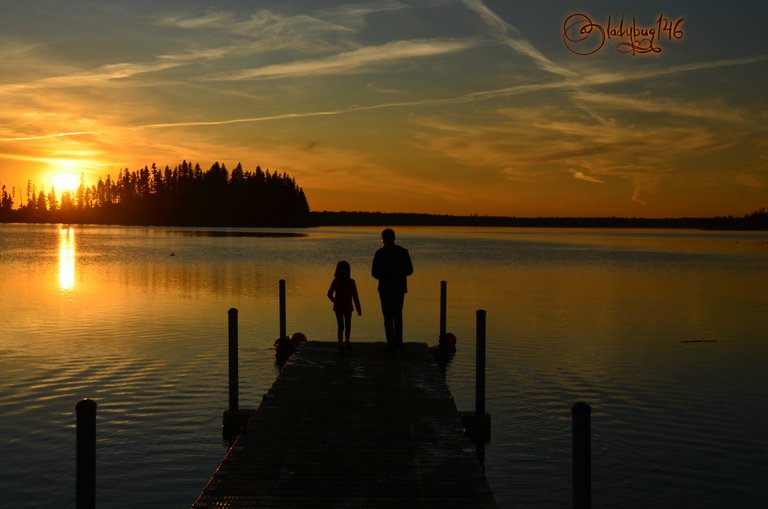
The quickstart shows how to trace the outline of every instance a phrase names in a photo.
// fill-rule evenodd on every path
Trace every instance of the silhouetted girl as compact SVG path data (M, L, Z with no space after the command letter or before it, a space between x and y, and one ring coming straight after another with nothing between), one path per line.
M336 317L338 328L337 334L339 343L339 350L343 352L344 348L343 338L346 338L346 348L350 349L350 337L351 319L353 307L357 310L357 314L361 316L361 308L355 281L351 277L351 269L350 264L346 261L338 261L333 280L327 294L330 300L334 303L333 307Z

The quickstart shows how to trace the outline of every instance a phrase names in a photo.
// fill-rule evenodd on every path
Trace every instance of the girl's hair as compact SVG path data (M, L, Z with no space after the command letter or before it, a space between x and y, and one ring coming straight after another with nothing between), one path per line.
M349 279L351 276L351 269L350 264L346 261L342 260L337 263L336 269L334 274L335 278L344 279Z

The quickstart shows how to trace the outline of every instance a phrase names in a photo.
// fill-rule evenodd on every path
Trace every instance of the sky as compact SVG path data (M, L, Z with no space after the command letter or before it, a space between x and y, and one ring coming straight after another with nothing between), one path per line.
M0 183L23 201L28 181L45 192L83 177L88 185L126 168L177 166L183 159L208 167L214 162L289 173L305 191L311 209L523 216L685 217L746 214L768 205L768 45L763 25L768 16L768 2L646 1L521 2L506 0L374 0L368 1L270 0L0 0Z

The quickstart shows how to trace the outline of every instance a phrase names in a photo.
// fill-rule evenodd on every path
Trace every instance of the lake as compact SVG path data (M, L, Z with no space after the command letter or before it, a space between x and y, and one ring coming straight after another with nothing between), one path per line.
M709 232L690 230L618 230L397 227L398 243L409 249L415 267L405 305L405 341L438 343L440 280L448 284L447 329L458 337L458 350L448 367L447 380L459 410L474 410L474 343L476 310L487 310L487 411L492 414L492 440L485 448L485 472L501 508L558 508L571 506L570 407L582 400L592 405L593 507L716 508L768 507L768 235L764 232ZM325 228L293 230L159 228L0 224L0 507L74 508L74 406L83 396L98 402L97 507L188 508L222 458L221 415L227 404L227 310L239 309L240 341L240 407L254 409L277 375L273 344L278 335L278 280L286 279L288 334L301 331L311 340L335 339L335 320L326 294L337 260L348 259L360 293L363 315L352 319L352 341L380 341L383 333L375 281L369 275L373 252L381 245L378 228Z

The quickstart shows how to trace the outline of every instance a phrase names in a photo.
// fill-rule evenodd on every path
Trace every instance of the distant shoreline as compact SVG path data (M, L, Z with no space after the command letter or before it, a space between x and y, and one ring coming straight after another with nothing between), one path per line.
M18 215L0 215L0 223L45 224L78 224L140 226L218 227L291 228L339 226L366 226L370 227L389 226L498 227L532 228L649 229L683 229L717 231L768 231L768 214L763 208L753 213L742 217L732 216L661 218L623 217L524 217L472 215L468 216L415 213L395 213L352 211L310 211L306 220L291 224L277 224L257 221L228 224L216 222L207 223L154 221L147 216L140 221L122 220L102 221L92 216L80 222L76 216L42 218L38 220Z
M398 213L335 211L310 212L312 226L463 226L490 227L547 227L570 228L650 228L715 230L728 231L768 231L768 214L762 209L752 214L740 217L728 216L723 217L685 218L636 218L614 217L532 217L486 216L477 215L463 216L411 213Z

